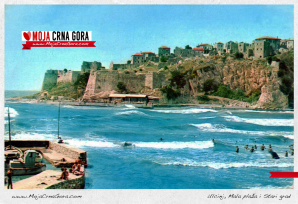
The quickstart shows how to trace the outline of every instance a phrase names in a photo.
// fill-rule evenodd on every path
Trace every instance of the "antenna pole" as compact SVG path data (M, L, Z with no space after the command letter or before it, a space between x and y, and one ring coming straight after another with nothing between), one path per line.
M9 144L11 150L11 128L10 119L9 106L8 109L8 114L9 128Z
M60 102L59 102L58 115L58 139L60 139L59 134L59 130L60 116Z

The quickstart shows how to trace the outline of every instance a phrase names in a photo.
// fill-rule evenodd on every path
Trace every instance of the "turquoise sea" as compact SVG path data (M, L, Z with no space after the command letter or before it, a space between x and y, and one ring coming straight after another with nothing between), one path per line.
M88 161L89 165L86 171L86 189L253 189L290 188L293 184L293 179L272 179L269 172L282 171L294 171L294 161L293 156L285 157L284 153L289 150L289 145L294 144L294 111L275 111L212 109L203 109L194 107L182 108L167 108L139 109L131 105L119 107L96 107L61 105L60 135L68 144L82 149L88 152ZM57 124L58 106L49 104L21 103L5 101L5 111L9 106L12 119L12 139L44 139L57 140ZM260 151L261 144L270 145L279 154L280 159L274 161L268 151ZM246 144L250 147L255 144L259 148L252 153L244 148ZM121 145L125 142L133 143L134 147L125 148ZM7 118L5 115L5 138L8 138ZM238 144L240 152L236 154L235 149Z

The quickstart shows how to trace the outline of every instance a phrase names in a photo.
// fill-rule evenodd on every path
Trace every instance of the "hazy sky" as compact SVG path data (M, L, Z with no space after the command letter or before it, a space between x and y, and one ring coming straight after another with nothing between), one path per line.
M84 6L78 5L5 5L5 90L40 90L45 71L49 69L64 69L79 70L83 61L100 61L107 69L112 61L116 63L125 63L134 53L146 51L158 52L158 47L165 45L171 47L171 53L176 46L183 47L188 44L193 47L200 43L208 43L212 44L219 41L224 43L231 40L251 43L256 38L263 36L270 36L282 38L294 38L294 5L288 5L88 5ZM96 41L95 48L40 48L34 47L29 50L22 50L22 31L92 31L92 40Z

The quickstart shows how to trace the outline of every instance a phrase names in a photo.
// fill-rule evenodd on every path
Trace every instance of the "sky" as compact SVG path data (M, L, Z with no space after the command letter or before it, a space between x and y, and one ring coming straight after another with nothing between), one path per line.
M270 36L285 39L294 37L294 5L288 5L5 5L5 52L5 90L41 90L44 73L49 69L56 69L61 70L65 68L80 72L82 61L99 61L108 69L111 62L118 63L125 63L133 54L146 51L158 53L158 47L165 45L171 48L172 53L175 47L195 46L202 43L209 43L234 41L251 43L255 39L262 36ZM92 31L92 41L96 41L95 47L88 47L76 48L72 47L66 48L59 47L47 48L34 47L29 50L23 50L22 31Z

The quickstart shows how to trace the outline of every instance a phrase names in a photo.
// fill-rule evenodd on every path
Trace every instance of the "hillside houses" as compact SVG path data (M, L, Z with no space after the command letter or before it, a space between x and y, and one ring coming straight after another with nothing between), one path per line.
M262 36L264 37L259 37L252 41L252 43L232 41L229 41L225 43L217 42L212 45L208 43L202 43L193 48L188 45L183 48L179 47L175 47L174 51L175 52L171 53L171 48L166 46L162 46L158 48L158 55L150 51L133 54L131 60L129 60L123 64L117 64L111 63L110 69L114 70L131 68L139 66L149 61L154 62L159 62L162 57L169 62L175 62L177 58L200 57L211 55L221 55L227 53L233 55L236 53L242 53L244 58L251 58L256 59L261 58L265 58L287 50L294 49L294 39L281 39L276 37Z

